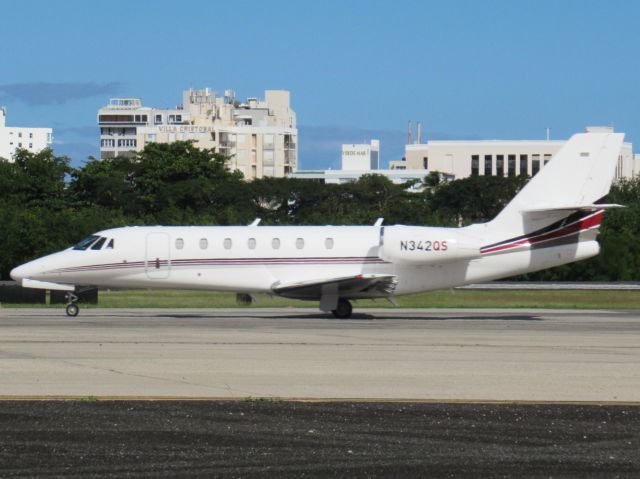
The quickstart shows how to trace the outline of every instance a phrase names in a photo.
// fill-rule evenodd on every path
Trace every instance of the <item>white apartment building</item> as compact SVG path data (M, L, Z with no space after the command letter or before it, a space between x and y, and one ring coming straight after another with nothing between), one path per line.
M25 149L31 152L36 153L50 146L52 142L52 128L10 127L6 126L6 109L0 106L0 157L11 161L17 148Z
M380 141L373 139L370 144L342 144L342 170L374 170L379 169Z
M512 176L523 174L533 176L549 162L557 151L565 144L565 140L481 140L477 141L429 141L423 144L409 144L405 146L405 159L390 162L390 168L397 170L422 169L441 172L459 179L477 175ZM640 155L633 155L631 143L624 142L621 150L616 171L616 178L632 178L640 172ZM586 131L601 131L603 127L589 127ZM614 131L610 128L604 127L608 131Z
M243 104L237 100L233 91L227 90L222 97L208 88L195 90L191 89L184 92L182 104L174 109L160 109L143 106L139 98L115 98L98 112L98 121L100 128L101 158L108 158L142 150L146 144L154 142L163 143L191 140L201 147L230 156L228 167L232 170L239 170L248 179L267 177L283 177L297 169L298 148L296 118L295 112L290 108L290 92L279 90L266 90L264 100L249 97Z

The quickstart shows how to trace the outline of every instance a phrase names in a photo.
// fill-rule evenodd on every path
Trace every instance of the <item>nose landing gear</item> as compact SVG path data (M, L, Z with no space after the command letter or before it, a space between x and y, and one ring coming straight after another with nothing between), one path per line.
M77 316L79 312L78 300L79 298L73 292L69 292L64 296L67 301L66 308L66 314L71 317Z

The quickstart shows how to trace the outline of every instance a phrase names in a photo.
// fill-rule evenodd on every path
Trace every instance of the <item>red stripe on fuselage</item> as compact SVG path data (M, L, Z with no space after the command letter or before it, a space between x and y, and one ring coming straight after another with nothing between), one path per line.
M164 260L159 261L160 266L182 267L195 266L230 265L250 265L254 266L277 265L313 265L336 264L358 264L387 263L379 257L330 257L324 258L320 257L318 258L231 258L227 259L221 258L199 259L175 259L170 261ZM63 273L93 271L121 269L140 268L144 268L150 265L155 266L156 262L153 260L146 262L134 262L91 265L63 268L47 272L49 273Z

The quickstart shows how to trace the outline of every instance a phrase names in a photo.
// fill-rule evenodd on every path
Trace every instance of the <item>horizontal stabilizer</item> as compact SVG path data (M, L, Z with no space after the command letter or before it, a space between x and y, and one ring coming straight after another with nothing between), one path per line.
M320 299L322 295L330 292L344 298L361 297L369 296L374 297L388 296L393 294L397 281L396 277L392 275L365 274L353 276L328 278L298 282L286 283L277 282L272 287L273 293L280 296L297 299Z
M614 204L587 204L585 205L571 205L553 206L545 207L543 206L531 209L524 209L520 211L523 213L530 213L553 212L560 212L583 211L595 211L607 209L622 208L626 207L624 205Z

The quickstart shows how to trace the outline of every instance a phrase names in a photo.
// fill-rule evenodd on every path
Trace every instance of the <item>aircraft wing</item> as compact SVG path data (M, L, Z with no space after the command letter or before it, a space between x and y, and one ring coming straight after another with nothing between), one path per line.
M299 282L284 283L278 282L271 286L273 293L280 296L296 299L319 299L324 295L331 295L347 299L374 297L387 297L393 295L397 282L396 276L392 275L362 274L361 275L318 279Z

